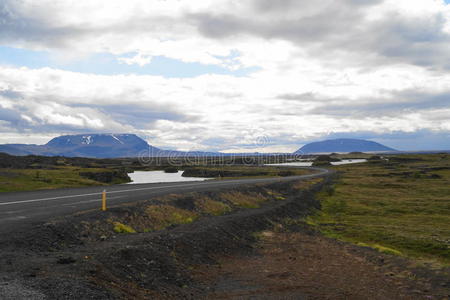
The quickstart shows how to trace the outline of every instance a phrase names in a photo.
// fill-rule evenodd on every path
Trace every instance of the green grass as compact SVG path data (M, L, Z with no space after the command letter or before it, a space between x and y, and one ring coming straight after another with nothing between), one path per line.
M406 256L419 260L434 262L440 265L449 265L450 261L450 168L450 155L406 155L400 157L399 161L394 159L389 162L359 164L335 167L338 171L342 172L339 179L333 187L323 191L318 195L322 203L322 210L308 219L309 223L317 226L322 232L331 237L375 248L383 252ZM435 170L430 168L441 168Z
M217 201L205 196L206 197L199 197L199 198L195 200L195 206L203 213L209 214L210 215L219 216L228 213L232 210L231 207L221 202Z
M85 178L79 175L80 172L101 172L110 171L109 169L95 168L83 168L68 166L60 166L53 169L0 169L0 192L7 192L26 191L44 189L50 189L76 187L99 185L103 185L100 182ZM122 183L120 182L112 182L115 183Z
M118 222L114 222L114 229L113 227L114 232L119 233L136 233L136 231L131 227L122 223Z

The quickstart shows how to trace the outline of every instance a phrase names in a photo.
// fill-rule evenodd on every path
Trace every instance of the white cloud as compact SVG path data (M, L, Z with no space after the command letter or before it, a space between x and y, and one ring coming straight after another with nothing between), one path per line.
M144 134L157 146L188 150L201 149L248 149L258 137L247 132L253 127L277 144L267 145L267 149L280 149L278 145L290 150L293 144L335 132L352 133L366 131L382 134L396 131L411 132L423 130L448 131L450 115L448 108L450 56L450 9L440 0L353 0L331 1L258 0L244 1L219 0L197 1L160 0L21 1L5 0L0 6L0 44L56 53L55 59L70 60L95 53L112 53L122 64L148 65L156 55L183 61L217 65L233 70L256 65L260 69L246 77L205 75L194 78L164 78L159 76L127 75L104 76L70 72L46 68L35 70L24 68L0 67L0 119L4 118L3 131L12 126L11 130L40 132L103 131L129 131Z
M35 49L50 49L69 52L70 54L92 52L108 52L118 55L134 52L138 53L135 60L125 60L141 64L150 57L162 55L187 62L199 62L207 64L225 64L226 56L236 49L243 55L240 59L243 66L259 66L266 68L273 64L280 64L280 58L288 61L319 58L330 67L334 64L341 65L373 66L382 63L404 62L409 64L438 66L442 59L449 59L448 49L450 9L442 0L422 0L320 1L280 1L256 0L241 2L226 0L204 1L154 0L150 1L138 0L123 1L119 0L103 1L18 1L6 0L0 8L0 15L4 29L0 31L0 41L4 44Z
M156 146L187 150L229 149L233 147L261 149L256 141L262 137L275 142L267 145L268 149L279 149L279 144L292 148L291 144L335 132L351 132L368 131L378 133L389 133L395 131L413 132L419 130L449 130L450 111L445 106L445 95L450 95L450 90L439 82L448 82L450 76L441 76L439 81L428 80L429 74L425 71L416 73L417 77L407 75L409 70L395 69L387 74L398 74L395 88L389 88L385 81L394 80L385 78L384 73L367 75L348 72L347 78L340 84L329 78L329 85L324 84L320 90L311 91L309 79L288 80L292 77L270 77L265 72L246 79L220 75L207 75L195 78L177 79L166 79L156 76L104 76L67 72L49 69L36 70L5 68L0 68L0 80L5 87L15 86L15 99L2 98L5 108L16 112L22 123L16 123L24 130L36 129L38 133L43 128L54 132L80 131L127 131L139 133L149 137L150 142ZM421 93L426 105L412 96ZM144 118L142 123L136 122L136 118ZM415 81L420 83L420 88L414 86ZM120 113L121 118L114 118Z

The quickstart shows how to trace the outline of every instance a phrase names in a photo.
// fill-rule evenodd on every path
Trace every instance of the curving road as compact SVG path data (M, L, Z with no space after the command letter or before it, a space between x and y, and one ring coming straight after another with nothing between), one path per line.
M27 192L5 193L0 193L0 230L8 228L10 229L19 226L29 225L38 222L45 221L52 218L92 209L99 209L101 205L101 194L105 188L107 192L108 207L125 203L151 199L153 197L173 193L193 192L202 191L210 191L234 187L241 185L308 179L326 176L330 171L326 169L316 168L307 168L317 171L317 173L307 175L278 178L271 178L224 180L216 180L197 182L157 183L147 184L101 186L51 190L43 190Z

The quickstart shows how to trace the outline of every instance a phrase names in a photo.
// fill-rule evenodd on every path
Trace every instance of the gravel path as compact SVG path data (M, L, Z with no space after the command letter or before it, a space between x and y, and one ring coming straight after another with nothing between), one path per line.
M43 294L39 292L26 287L17 281L0 281L0 300L18 300L22 299L33 300L43 300L47 298Z

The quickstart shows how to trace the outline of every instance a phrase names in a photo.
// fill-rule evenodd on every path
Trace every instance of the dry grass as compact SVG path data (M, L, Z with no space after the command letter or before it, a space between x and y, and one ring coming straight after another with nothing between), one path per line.
M259 193L251 193L245 194L240 192L234 191L230 192L222 193L218 196L222 199L229 202L233 205L238 207L247 208L256 208L260 207L260 204L270 199Z
M305 181L304 180L296 182L293 186L293 188L299 190L303 190L308 188L316 184L323 182L324 179L322 178L314 178L316 179L312 179Z
M228 205L218 201L216 201L208 197L201 197L195 200L195 204L196 208L200 210L203 214L204 213L217 216L225 214L231 211L231 209Z
M149 218L152 225L151 230L160 230L172 225L186 224L191 223L198 218L198 214L188 210L178 208L173 206L167 205L151 205L146 208L146 213Z
M112 231L119 233L148 232L161 230L171 226L191 223L203 216L218 216L233 212L241 208L259 208L262 203L269 201L284 201L288 195L286 190L279 191L276 187L263 185L251 191L245 190L237 190L209 193L203 193L171 194L158 197L152 200L159 204L144 204L136 211L131 210L134 204L130 204L130 208L120 213L109 219L107 227L97 226L98 231L106 229L105 236ZM301 185L296 188L307 187L319 181L315 180L310 184L307 182L301 182Z

